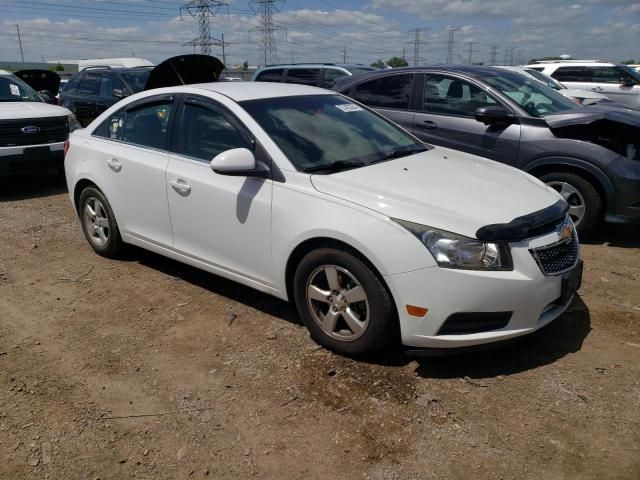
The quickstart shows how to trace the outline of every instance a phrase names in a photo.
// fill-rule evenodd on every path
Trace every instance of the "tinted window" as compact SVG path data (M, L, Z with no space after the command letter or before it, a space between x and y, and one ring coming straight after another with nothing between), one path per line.
M100 93L102 77L102 73L92 72L86 72L80 83L77 89L77 93L81 95L85 95L98 96Z
M145 87L150 74L150 69L131 69L133 70L119 72L120 77L124 80L132 93L137 93L143 91Z
M408 109L411 94L413 79L413 74L405 74L403 75L397 75L387 76L368 81L356 86L353 98L360 102L372 107L403 109Z
M110 73L104 73L102 79L100 93L100 97L113 97L113 90L116 89L123 90L123 85L120 79L113 73L109 72Z
M242 135L240 131L228 120L226 115L222 110L212 106L206 107L185 102L182 120L180 124L180 153L203 160L208 162L224 151L236 148L245 148L252 149L251 145Z
M76 90L78 86L83 75L83 73L79 73L77 74L72 76L66 84L63 91L66 93L76 93Z
M262 72L257 76L256 81L269 82L280 82L282 78L282 75L284 71L283 69L271 69Z
M323 88L329 89L333 88L335 84L335 80L348 75L345 72L337 69L329 68L324 69Z
M595 82L606 83L610 83L617 84L626 82L632 79L631 75L628 74L620 68L611 66L612 67L588 67L592 74L592 81Z
M551 74L551 77L559 81L564 82L591 82L592 78L591 71L585 67L571 66L565 67L560 67Z
M287 72L286 82L291 83L315 86L317 85L320 69L314 68L290 68Z
M434 75L430 75L425 78L423 104L423 110L427 112L434 113L469 116L473 116L477 108L487 106L494 106L498 103L481 89L470 83L457 79Z
M99 127L94 130L93 134L100 137L109 138L115 140L122 140L123 129L125 116L125 111L121 110L110 117L102 123Z
M127 111L122 126L122 131L117 131L116 136L120 136L123 141L134 144L154 148L164 149L167 145L167 128L170 117L172 113L172 104L166 101L135 107Z

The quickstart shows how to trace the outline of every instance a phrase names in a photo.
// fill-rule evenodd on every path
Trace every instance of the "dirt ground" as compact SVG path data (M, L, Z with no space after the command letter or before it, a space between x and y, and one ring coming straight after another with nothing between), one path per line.
M395 350L374 361L356 361L332 354L312 343L290 304L136 248L118 262L95 256L83 237L62 181L53 175L0 180L0 479L170 479L174 478L259 479L369 479L516 478L571 479L640 478L640 229L607 227L599 239L583 246L586 273L579 297L567 313L546 328L503 350L455 357L412 359Z

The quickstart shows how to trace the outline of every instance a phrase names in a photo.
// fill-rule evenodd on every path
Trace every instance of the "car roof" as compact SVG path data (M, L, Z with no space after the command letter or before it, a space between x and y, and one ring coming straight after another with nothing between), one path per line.
M195 90L209 91L218 93L228 97L237 102L268 98L309 95L335 95L336 92L316 87L294 84L290 84L270 82L212 82L214 83L195 84L157 89L174 93L191 93ZM148 90L147 93L155 91L153 90Z

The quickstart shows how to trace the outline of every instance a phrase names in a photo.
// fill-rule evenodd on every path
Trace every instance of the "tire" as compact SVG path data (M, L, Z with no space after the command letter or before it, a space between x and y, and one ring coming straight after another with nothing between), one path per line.
M102 192L95 187L91 186L84 189L80 195L79 204L79 215L84 235L95 252L100 255L109 258L114 258L123 252L124 246L118 227L115 216L108 201Z
M562 172L544 174L539 178L545 183L561 193L570 206L569 214L575 222L578 235L585 238L589 235L599 226L602 220L604 207L603 200L593 184L588 180L578 174ZM581 217L579 217L580 211L580 204L582 204L583 210Z
M330 248L321 248L307 254L297 267L294 278L294 298L299 315L316 342L337 353L356 356L378 352L394 338L395 327L398 325L395 307L388 291L381 281L363 261L347 252ZM313 289L313 298L307 294Z

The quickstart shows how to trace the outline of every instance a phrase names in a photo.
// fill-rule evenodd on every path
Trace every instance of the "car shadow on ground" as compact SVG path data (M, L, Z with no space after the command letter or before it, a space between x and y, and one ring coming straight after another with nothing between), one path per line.
M64 176L55 172L44 172L25 175L27 174L0 178L0 202L7 201L15 201L55 195L67 192L67 186Z
M597 232L585 239L580 239L582 244L593 245L609 245L614 247L629 248L640 248L640 224L603 224Z

